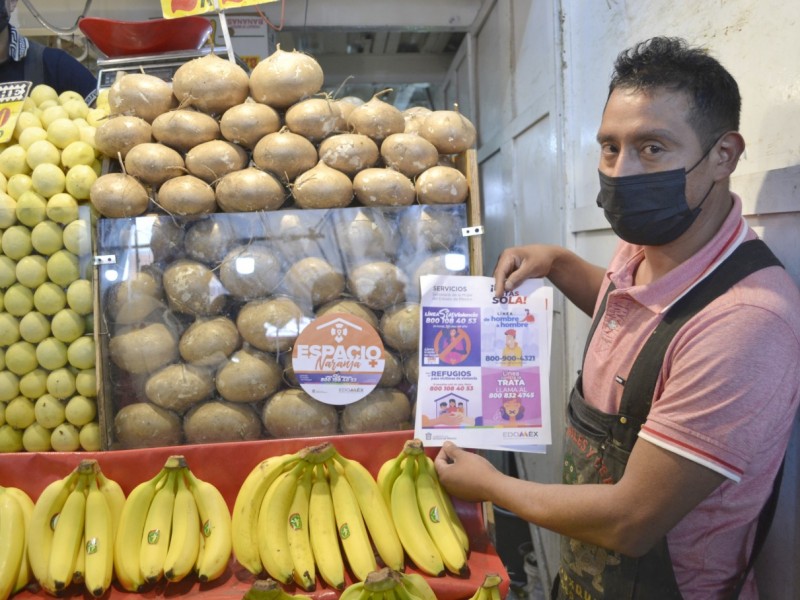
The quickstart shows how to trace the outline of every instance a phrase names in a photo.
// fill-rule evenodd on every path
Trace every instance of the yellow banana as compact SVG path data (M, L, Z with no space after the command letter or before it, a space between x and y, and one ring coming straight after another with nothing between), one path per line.
M377 565L362 513L352 488L345 476L338 471L337 463L332 459L325 463L329 479L337 527L347 561L355 577L359 580L363 581L369 573L376 569Z
M175 582L180 581L192 571L198 556L200 541L200 519L196 501L186 481L186 469L180 469L175 473L177 487L172 512L171 534L168 543L168 548L163 565L164 576L168 581Z
M147 515L158 485L167 474L167 470L162 470L151 479L139 484L129 493L123 506L114 544L114 572L121 586L127 591L136 592L145 584L140 568L140 548Z
M334 458L342 467L344 475L350 484L357 500L359 506L371 538L381 558L386 566L397 571L404 571L404 551L398 535L389 509L375 480L369 471L360 463L337 454Z
M288 546L293 566L293 577L296 583L307 592L313 591L316 587L316 570L313 552L310 544L309 529L309 505L314 467L308 464L298 479L293 498L290 505L286 527L287 531Z
M451 573L464 577L470 576L466 553L457 534L444 509L436 481L430 471L428 463L424 454L419 454L416 460L417 464L415 485L417 502L421 517L429 534L439 552L445 566Z
M500 600L499 586L503 579L497 573L488 573L484 576L484 580L473 595L469 600Z
M86 503L87 475L82 473L78 478L75 488L70 492L58 517L54 530L48 567L48 582L52 582L54 591L60 592L70 585L73 579L77 555L83 537Z
M300 462L276 479L265 494L258 520L258 540L259 552L264 568L271 577L280 583L287 584L293 580L293 566L288 544L288 533L287 526L289 515L289 509L292 501L299 476L306 465Z
M234 505L231 522L233 551L238 563L256 576L262 571L262 564L259 552L258 522L260 509L267 491L281 473L299 459L295 454L289 453L268 458L258 463L245 479L238 492Z
M437 576L442 575L445 569L441 556L424 523L417 505L415 482L416 461L412 459L407 459L404 464L402 473L397 477L392 488L391 507L392 513L397 530L404 548L410 558L420 570L430 575Z
M126 498L124 492L119 484L115 481L106 477L98 468L97 476L99 489L106 498L111 513L112 527L112 544L118 528L122 511Z
M175 500L176 486L176 472L175 468L170 468L162 486L156 490L155 494L148 510L139 544L139 568L144 581L148 583L154 583L161 579L164 574L164 563L168 549L171 532L173 508Z
M454 530L465 552L469 555L469 537L459 516L453 504L451 496L442 486L438 478L433 459L428 456L423 454L424 459L429 473L433 479L435 484L435 489L440 498L440 507L442 507L447 518Z
M216 487L209 482L199 479L187 470L189 487L191 491L198 509L200 526L199 532L202 550L197 562L197 577L202 582L211 581L219 577L223 574L229 563L232 551L232 525L231 514L225 499Z
M380 468L376 479L377 483L385 502L386 506L390 508L391 502L391 489L397 477L402 470L402 465L403 461L406 457L405 453L401 452L399 456L386 460Z
M316 465L314 472L314 477L310 495L308 520L309 526L309 536L315 563L321 577L328 585L338 590L343 590L345 585L344 572L344 564L339 544L336 522L329 484L322 465Z
M77 471L72 471L68 476L54 481L47 485L36 500L29 525L27 538L28 546L28 556L33 577L37 580L43 589L54 594L55 590L52 582L48 580L49 575L48 568L56 520L76 482L78 475Z
M412 573L401 573L401 584L407 591L411 595L421 600L437 600L435 593L425 578L421 574L410 572Z
M84 558L84 584L86 588L93 596L98 597L102 596L111 584L113 572L113 521L112 512L106 496L100 488L96 478L92 477L89 484L89 490L86 498L85 539L83 550Z
M79 584L84 583L85 563L85 552L84 550L86 541L84 536L82 535L79 543L76 547L75 556L73 560L73 568L72 583ZM85 516L84 518L84 529L85 527Z
M34 502L23 490L13 487L6 487L5 492L13 497L17 501L22 511L24 529L27 533L31 519L34 506ZM27 586L31 579L31 574L30 563L27 554L27 534L25 538L24 548L17 579L12 592L15 593ZM4 596L0 593L0 599Z
M2 543L0 547L0 598L8 598L14 590L17 583L21 565L24 559L25 543L24 512L16 498L7 492L5 488L0 487L0 539Z

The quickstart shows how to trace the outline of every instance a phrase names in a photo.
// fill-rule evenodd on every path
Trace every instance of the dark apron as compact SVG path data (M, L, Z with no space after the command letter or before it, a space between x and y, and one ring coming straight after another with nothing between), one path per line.
M563 482L568 484L615 483L621 478L641 427L649 413L658 377L668 345L674 336L688 320L708 304L746 276L767 266L780 266L780 262L761 240L752 240L743 243L708 276L669 309L636 358L624 386L618 415L604 413L588 405L583 396L582 379L579 374L569 400L565 441ZM561 566L554 590L558 590L558 599L668 600L681 598L673 570L665 536L651 551L639 558L631 558L601 547L562 536L561 545ZM613 288L613 283L607 291L593 322L587 341L587 347L605 311L607 295Z

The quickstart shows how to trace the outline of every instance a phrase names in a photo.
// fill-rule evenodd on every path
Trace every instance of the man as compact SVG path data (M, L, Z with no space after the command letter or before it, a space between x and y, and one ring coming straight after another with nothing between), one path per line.
M677 39L654 38L619 54L597 137L600 147L598 203L621 240L607 270L597 267L558 247L534 245L505 250L494 272L498 293L512 289L527 277L546 277L583 311L596 314L580 375L569 401L565 448L564 484L542 484L504 476L478 455L446 443L435 460L439 476L452 495L470 500L489 500L538 525L563 534L559 598L683 598L687 599L758 598L750 563L758 521L780 467L797 410L800 385L800 295L795 284L743 220L741 199L729 190L729 180L745 147L739 128L740 95L735 81L715 59Z
M518 343L516 337L516 330L510 329L505 332L505 344L502 350L501 360L500 365L506 367L522 367L522 348Z
M83 65L68 53L60 49L46 47L19 34L16 28L9 24L10 15L16 8L18 0L0 0L0 82L23 81L31 81L33 85L45 84L55 89L58 94L69 90L81 94L89 105L93 104L96 98L97 81L94 75Z

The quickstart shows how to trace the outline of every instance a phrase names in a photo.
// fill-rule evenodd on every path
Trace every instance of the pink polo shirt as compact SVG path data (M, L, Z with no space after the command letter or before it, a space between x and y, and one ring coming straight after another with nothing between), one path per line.
M685 600L723 598L717 591L723 582L728 586L745 566L754 535L757 516L771 489L771 485L786 448L800 397L800 291L783 268L770 267L749 275L688 322L669 344L659 377L651 410L639 435L647 441L723 474L728 479L668 533L668 543L677 580ZM608 269L600 300L610 280L617 288L608 297L605 315L593 338L584 364L583 387L587 402L606 413L617 413L623 388L614 378L626 378L637 354L668 308L707 274L743 240L758 237L743 221L740 197L733 194L733 207L719 232L698 254L649 285L633 285L634 274L643 257L642 247L621 242ZM752 574L740 599L758 598Z

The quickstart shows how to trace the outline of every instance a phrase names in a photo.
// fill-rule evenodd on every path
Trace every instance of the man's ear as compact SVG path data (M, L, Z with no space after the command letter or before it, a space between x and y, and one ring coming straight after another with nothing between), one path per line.
M738 164L739 159L744 151L745 147L745 143L743 138L739 132L731 131L724 134L719 140L716 145L716 149L711 152L715 160L712 163L715 168L716 179L719 180L729 177L735 170Z

